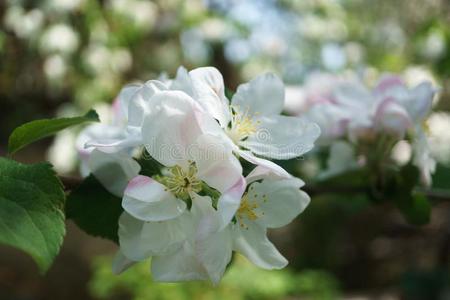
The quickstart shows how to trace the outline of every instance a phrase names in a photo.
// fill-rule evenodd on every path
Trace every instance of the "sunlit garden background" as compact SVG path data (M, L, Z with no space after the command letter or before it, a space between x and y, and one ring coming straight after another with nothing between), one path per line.
M450 3L446 0L291 0L188 0L47 0L37 1L5 0L0 3L0 155L6 155L7 137L13 129L24 122L45 117L79 115L94 107L104 121L108 116L108 108L123 85L136 81L173 77L181 64L188 69L208 65L216 66L223 74L228 93L233 93L237 86L266 71L271 71L281 76L286 84L286 113L296 112L307 76L316 71L348 75L357 74L369 82L386 72L400 73L411 86L427 78L440 89L427 125L433 156L439 161L432 185L437 190L450 189L450 41ZM312 194L312 204L297 220L287 227L277 230L272 239L291 264L282 271L264 271L253 266L237 255L218 288L206 283L161 284L151 282L147 262L134 267L120 276L112 275L110 268L112 255L117 247L111 242L90 237L68 221L68 232L62 251L47 274L41 277L31 259L9 247L0 246L0 299L307 299L450 299L450 201L434 200L430 223L424 226L410 226L393 206L374 205L364 198L350 193ZM60 174L77 175L78 165L75 141L79 128L60 132L54 139L42 141L16 155L20 162L33 162L49 159ZM300 159L284 162L283 167L307 181L316 176L321 164L320 153L309 153ZM397 157L408 156L408 147L399 147Z

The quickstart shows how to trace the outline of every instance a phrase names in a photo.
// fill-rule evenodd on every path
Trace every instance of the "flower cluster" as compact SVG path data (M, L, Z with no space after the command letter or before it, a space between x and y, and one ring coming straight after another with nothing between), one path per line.
M354 159L352 152L356 148L346 142L348 142L358 146L380 144L385 152L397 141L408 138L411 142L414 153L413 163L421 170L423 183L429 184L431 180L431 173L434 172L435 162L431 157L426 133L427 129L426 120L431 111L433 99L437 90L428 82L423 82L412 88L408 87L400 76L390 75L383 75L374 86L370 86L355 76L337 76L324 73L316 73L309 78L296 99L288 99L287 108L296 113L300 112L313 122L317 123L321 127L322 133L320 140L321 144L331 145L331 155L339 165L345 164L351 166L354 162L349 161ZM390 141L389 145L385 143L382 141Z
M78 143L84 169L90 172L112 193L121 197L124 211L119 220L119 237L120 249L112 268L119 273L135 262L152 257L152 277L160 281L210 280L215 283L219 281L231 259L233 251L241 253L260 268L281 269L288 263L266 236L267 228L276 228L286 225L305 209L311 199L300 188L305 184L269 159L291 159L310 151L320 134L319 126L305 119L281 115L284 103L284 85L279 78L271 74L262 75L239 87L230 101L226 96L222 75L215 68L205 67L189 71L180 67L174 80L151 80L143 84L129 85L122 90L113 106L114 117L111 124L99 124L88 127L81 133ZM253 167L248 171L240 165L242 161ZM155 167L144 167L146 161Z

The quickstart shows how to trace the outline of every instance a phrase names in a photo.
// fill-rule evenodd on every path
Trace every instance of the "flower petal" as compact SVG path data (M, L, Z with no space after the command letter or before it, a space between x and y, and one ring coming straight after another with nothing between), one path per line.
M290 175L287 177L278 175L280 174L274 173L271 169L261 165L257 165L246 177L247 185L248 185L253 182L256 181L263 179L279 179L290 178L293 176L289 174Z
M248 192L248 199L254 203L257 207L255 210L256 217L255 222L263 227L276 228L284 226L288 224L306 208L310 201L310 197L300 189L304 184L304 182L297 178L293 178L289 179L275 180L266 179L261 182L255 182L250 185Z
M257 132L249 136L247 140L240 142L240 145L250 150L255 154L274 159L291 159L299 156L311 150L320 134L320 130L319 125L298 117L292 117L277 115L275 116L260 118L260 126Z
M145 221L161 221L173 219L181 215L186 210L186 203L181 200L176 198L173 194L169 192L165 186L149 177L140 175L131 180L126 188L122 202L122 205L125 210L136 218Z
M431 155L430 146L427 137L423 131L419 126L416 129L416 135L413 141L412 148L413 146L414 155L413 160L413 164L419 168L421 175L421 180L424 185L430 186L432 182L432 177L431 175L435 172L436 168L436 163L435 159Z
M150 113L152 103L151 98L157 93L164 90L167 90L167 88L162 82L155 80L150 80L145 83L138 88L129 101L127 109L128 113L128 126L142 127L143 122L145 116Z
M114 257L112 264L112 272L117 275L120 274L125 271L136 263L137 262L129 259L119 250Z
M127 185L130 180L139 174L140 168L139 164L134 159L127 155L122 153L105 153L95 149L90 155L88 165L91 172L102 184L107 190L118 197L122 197L122 196Z
M216 189L222 193L231 188L241 177L242 171L242 167L238 159L233 154L231 148L218 137L208 134L203 134L198 138L191 151L191 158L196 164L198 170L197 177L205 182L210 186Z
M327 165L326 169L318 174L318 179L323 180L330 177L335 176L346 171L358 168L359 166L355 152L354 146L344 141L337 141L332 144L330 148L330 152L329 156L327 160Z
M284 85L280 78L271 73L266 73L255 78L248 82L239 86L231 101L232 106L243 112L247 112L252 116L256 114L264 116L281 114L284 104Z
M195 256L195 251L193 245L186 241L181 248L176 252L172 254L163 256L156 256L152 258L151 269L153 280L159 282L178 282L183 281L206 280L208 279L208 275L206 271Z
M235 214L240 205L241 199L246 187L246 183L245 178L241 176L241 178L237 181L235 185L221 195L218 201L218 205L217 207L220 218L221 223L220 228L221 229L225 228L229 223Z
M232 230L233 238L233 249L242 254L254 264L265 269L280 269L285 267L288 262L278 251L274 245L269 241L266 235L266 230L256 224L252 223L247 227L242 229L237 225L233 226Z
M213 117L218 120L222 127L226 127L231 119L228 100L225 96L223 78L220 72L214 67L201 67L193 70L189 72L189 76L190 76L195 100Z
M428 82L424 82L412 89L411 93L413 99L410 104L406 106L411 116L415 120L422 120L430 113L434 96L437 90Z
M352 109L346 107L342 107L331 103L319 103L314 105L306 112L305 117L306 119L319 125L321 132L319 139L321 142L326 143L330 141L334 141L335 139L343 136L346 132L349 122L353 119L354 115L352 117ZM362 113L366 116L366 114Z
M187 167L189 149L192 145L202 133L201 129L198 123L198 115L202 113L201 109L193 99L183 92L177 91L163 91L153 96L154 108L150 114L145 117L142 132L143 141L147 150L152 157L165 166L170 166L179 165L183 167Z
M231 260L232 252L232 237L228 227L209 235L201 236L197 235L195 243L195 252L198 260L207 272L210 280L215 284L217 284L223 276L227 266ZM214 222L214 218L204 218L198 227L208 226L208 222Z
M211 198L207 196L201 196L194 194L192 197L192 216L198 220L196 228L195 241L194 241L196 257L206 271L211 281L215 284L219 282L223 275L227 266L231 259L232 251L232 247L231 232L229 231L229 227L221 228L221 220L220 215L212 206Z
M275 163L269 160L262 158L257 157L252 153L253 152L240 150L236 152L244 159L258 166L261 166L265 168L270 170L279 177L288 178L292 177L292 175L291 175L281 167Z
M192 84L191 79L187 70L187 69L182 66L181 66L177 69L177 73L175 79L171 81L170 88L172 90L177 90L182 91L189 95L189 96L193 97L194 95L192 88Z
M133 95L141 88L141 84L129 84L122 88L119 94L116 98L116 100L113 104L113 113L114 117L113 117L115 125L123 125L129 118L128 113L128 109L130 101Z
M184 215L171 220L158 222L146 222L135 218L124 211L119 219L119 229L118 233L119 237L120 248L122 252L129 260L140 261L155 255L164 255L172 253L176 251L180 248L187 237L185 229L190 226L188 217Z
M393 98L390 97L383 100L379 105L376 111L374 119L375 125L378 129L383 131L386 130L397 135L398 137L402 138L405 134L408 129L413 126L412 120L411 120L407 111L400 104L396 102Z

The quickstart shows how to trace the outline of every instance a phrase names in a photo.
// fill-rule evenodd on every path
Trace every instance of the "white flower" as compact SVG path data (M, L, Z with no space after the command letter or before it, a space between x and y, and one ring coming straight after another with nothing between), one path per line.
M123 88L117 98L113 105L113 119L111 125L106 125L98 124L87 128L83 134L88 135L90 140L85 139L84 147L88 149L94 147L105 152L110 152L127 151L143 144L141 134L141 128L145 115L149 113L152 106L151 99L154 94L166 89L165 85L157 81L149 81L143 84L131 84Z
M239 205L239 201L246 184L242 176L242 168L237 158L233 155L232 150L218 137L205 132L203 128L211 128L218 125L209 115L205 114L199 105L185 93L177 91L163 91L153 96L152 101L154 106L151 112L145 116L142 128L142 136L145 147L149 154L157 161L168 168L169 172L164 181L166 188L177 196L185 198L201 190L202 181L222 194L216 206L223 219L223 227L228 223Z
M81 161L80 173L86 177L90 172L97 178L108 191L117 196L122 197L125 188L130 180L138 175L140 168L139 164L132 158L133 151L142 143L140 133L140 127L132 126L138 121L131 104L133 97L137 91L144 89L142 85L131 85L124 87L111 107L112 117L109 124L100 123L91 125L85 128L79 135L76 142L78 154ZM128 116L133 117L130 123Z
M225 96L223 78L217 69L210 67L194 69L188 73L183 70L178 72L176 79L172 82L172 86L179 88L189 94L213 117L219 122L221 128L213 127L208 129L210 133L221 137L233 150L239 156L254 164L269 167L282 176L289 177L290 175L279 166L262 157L277 159L290 159L301 155L309 151L313 146L320 133L319 127L313 123L297 117L290 117L281 115L284 103L284 86L281 80L273 74L267 74L260 76L245 84L239 86L230 103Z
M232 249L232 240L231 233L228 227L224 229L220 229L220 218L212 206L211 200L208 196L203 197L196 195L193 197L192 207L190 213L192 222L184 229L189 232L188 237L181 246L174 252L168 255L158 256L153 257L152 262L152 275L155 281L171 282L193 280L211 280L215 285L219 282L223 275L227 266L231 259Z
M125 211L119 219L119 235L120 249L113 263L113 269L115 273L120 273L135 262L152 257L152 276L155 281L172 282L194 280L210 280L214 283L218 283L231 259L232 247L231 233L228 227L221 230L221 219L218 212L213 208L211 198L207 196L200 196L194 193L192 197L192 206L190 210L184 210L180 216L169 220L161 221L143 221L132 216Z
M268 239L266 235L267 228L278 228L286 225L289 223L306 208L310 201L309 195L299 189L305 184L299 178L281 178L258 166L247 178L249 185L247 192L243 196L240 206L236 214L236 224L230 224L233 238L233 249L247 257L253 263L261 268L270 269L280 269L286 266L287 262L285 258L280 254L276 248ZM260 182L255 182L262 177L265 178Z
M109 124L91 125L83 131L78 142L80 154L84 159L86 168L113 194L122 197L123 212L119 220L119 237L120 249L113 263L113 272L119 273L138 261L152 257L152 273L156 281L211 280L215 285L222 278L234 250L242 253L259 266L268 269L284 267L287 262L266 237L267 228L283 227L305 209L310 199L300 188L303 183L266 158L289 159L303 154L311 149L320 132L316 124L300 118L282 116L284 93L283 82L273 75L267 74L240 86L230 103L225 96L222 76L215 68L201 68L188 72L181 67L174 80L153 81L127 86L122 90L113 106L114 118ZM161 166L153 172L143 170L133 156L136 150L143 150L147 154ZM258 165L245 179L238 156Z
M315 98L321 101L311 101L310 107L306 113L308 119L319 124L323 133L321 143L332 144L338 139L347 138L354 142L374 141L377 136L386 134L397 140L403 139L407 135L411 137L414 150L413 163L421 170L423 182L429 184L431 179L430 174L435 171L434 161L431 157L426 135L423 129L425 121L431 110L433 98L436 91L429 82L423 82L410 89L399 76L384 75L374 87L370 88L360 80L352 80L333 84L330 89L325 91L321 94L320 89L315 92L309 91Z

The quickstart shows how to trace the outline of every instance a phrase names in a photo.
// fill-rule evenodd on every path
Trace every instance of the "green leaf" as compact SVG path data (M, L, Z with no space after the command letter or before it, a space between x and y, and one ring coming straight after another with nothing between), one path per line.
M364 187L368 185L368 179L369 177L368 170L364 168L359 168L357 169L352 169L339 173L335 175L324 178L316 178L316 183L325 186L338 186L340 185L356 187Z
M12 154L32 143L43 138L56 134L57 132L72 126L81 124L87 122L98 122L99 120L97 113L93 110L91 110L83 116L78 117L66 118L42 119L23 124L15 129L9 137L8 152Z
M424 225L430 222L431 209L431 205L427 198L423 194L417 193L403 198L402 201L398 202L399 207L402 213L405 218L410 224L417 225Z
M59 251L65 232L64 215L63 211L65 196L62 185L49 163L42 163L31 165L25 165L0 157L0 243L15 247L25 252L33 257L42 273L48 269Z
M97 236L109 239L117 243L118 239L117 233L118 229L118 220L123 210L121 203L121 199L109 193L98 181L93 175L89 175L78 188L71 192L66 201L66 214L68 219L72 219L80 228L90 235Z

